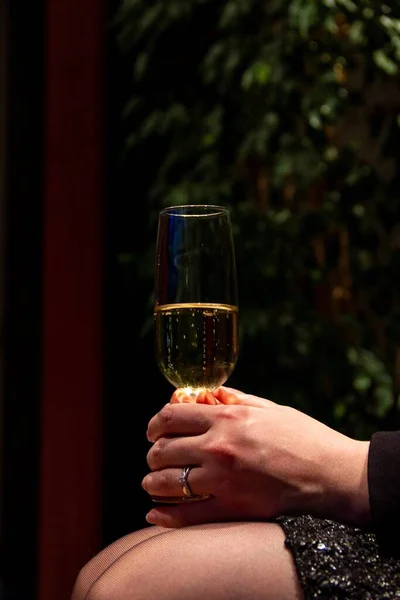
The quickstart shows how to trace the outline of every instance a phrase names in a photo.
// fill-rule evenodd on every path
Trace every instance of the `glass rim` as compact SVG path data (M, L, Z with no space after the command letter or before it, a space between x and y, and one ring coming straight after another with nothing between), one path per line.
M189 204L187 205L179 205L166 207L160 210L160 216L185 217L197 217L208 216L229 215L230 213L229 209L221 205L209 204L211 205L201 204Z

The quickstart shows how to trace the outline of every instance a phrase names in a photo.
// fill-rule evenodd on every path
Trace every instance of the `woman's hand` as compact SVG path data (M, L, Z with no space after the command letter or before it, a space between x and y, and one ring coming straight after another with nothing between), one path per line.
M361 525L370 522L367 473L368 442L356 441L335 431L298 410L229 388L221 387L212 394L201 395L196 403L179 391L174 392L170 403L151 419L148 428L148 440L154 443L146 458L151 471L143 480L142 485L151 496L183 496L182 485L178 480L184 466L193 465L188 480L194 494L211 494L211 499L165 506L157 505L146 515L149 522L166 527L178 527L192 524L233 520L267 520L283 514L309 513L318 516Z

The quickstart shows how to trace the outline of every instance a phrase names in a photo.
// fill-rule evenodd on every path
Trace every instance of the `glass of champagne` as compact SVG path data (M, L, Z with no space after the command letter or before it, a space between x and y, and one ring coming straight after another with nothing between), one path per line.
M238 302L236 268L230 213L227 208L215 205L184 205L162 209L159 214L156 250L154 326L156 361L164 377L176 388L182 389L195 400L201 390L212 391L225 383L235 368L238 356Z

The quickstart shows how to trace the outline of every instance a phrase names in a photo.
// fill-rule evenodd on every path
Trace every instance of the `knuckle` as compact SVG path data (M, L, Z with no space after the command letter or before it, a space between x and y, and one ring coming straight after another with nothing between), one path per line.
M233 464L237 457L237 451L234 444L230 443L226 436L220 436L219 438L213 440L207 444L207 452L214 460L216 462L223 466L229 467Z
M173 421L173 417L175 413L174 408L174 404L166 404L161 410L158 414L160 422L163 427L167 426Z
M227 420L239 421L241 422L246 419L247 419L250 413L250 407L246 405L240 405L236 404L234 405L228 405L223 413L223 417Z
M162 458L165 452L167 440L163 438L161 438L154 443L152 447L147 454L147 464L151 469L155 469L159 467L162 463Z

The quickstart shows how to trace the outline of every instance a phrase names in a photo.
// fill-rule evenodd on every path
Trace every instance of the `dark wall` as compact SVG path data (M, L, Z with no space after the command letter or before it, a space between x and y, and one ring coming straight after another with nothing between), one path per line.
M102 476L97 452L100 442L97 432L101 414L102 379L100 310L102 291L98 285L102 253L99 221L103 188L103 170L98 168L103 149L102 126L98 121L104 92L98 86L104 65L100 46L103 40L102 2L95 0L84 5L67 1L54 3L9 3L6 7L6 89L5 200L4 363L2 456L4 460L1 487L2 498L1 577L4 581L4 596L7 600L68 599L79 568L99 549L101 497L97 484ZM79 35L71 45L71 31ZM78 8L82 16L76 31Z
M2 419L4 423L2 489L1 569L6 600L34 599L37 593L39 536L40 420L42 353L43 215L44 169L44 47L45 39L44 2L23 4L10 2L7 6L7 118L5 208L5 322L4 403ZM125 160L123 147L126 133L122 116L123 107L130 91L130 68L119 52L112 23L117 3L113 1L108 4L108 46L105 57L104 99L106 103L105 126L105 270L104 274L105 328L104 384L105 388L104 429L103 495L99 499L103 512L103 546L134 529L146 526L145 515L152 503L141 488L141 480L147 471L146 454L149 446L145 436L148 420L168 399L172 390L158 371L154 359L151 337L141 338L143 322L153 313L147 301L151 291L138 281L137 265L124 258L144 246L148 215L145 195L152 157L143 155Z
M4 465L1 490L3 495L2 567L4 580L4 597L10 600L35 597L37 560L38 472L39 432L38 419L40 393L41 263L42 160L43 90L43 2L21 3L10 2L6 7L7 54L6 103L7 108L5 206L5 245L4 370L3 445Z

